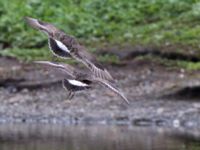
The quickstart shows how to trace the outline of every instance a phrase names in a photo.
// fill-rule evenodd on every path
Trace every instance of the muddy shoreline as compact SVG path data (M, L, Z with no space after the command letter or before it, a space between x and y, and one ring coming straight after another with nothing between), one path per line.
M118 84L127 96L130 101L130 105L128 105L122 100L110 91L100 86L98 86L94 89L76 94L76 95L71 101L67 100L67 93L62 87L60 82L64 75L54 71L47 70L46 68L29 63L29 64L22 63L14 59L2 57L0 59L0 74L1 78L0 87L0 123L10 123L14 122L33 123L50 123L73 124L122 124L138 126L145 126L190 127L199 128L200 124L200 104L199 100L200 96L199 92L200 82L199 71L192 72L188 72L182 69L172 69L166 68L160 65L142 60L132 61L128 64L120 66L107 65L112 74L119 82Z

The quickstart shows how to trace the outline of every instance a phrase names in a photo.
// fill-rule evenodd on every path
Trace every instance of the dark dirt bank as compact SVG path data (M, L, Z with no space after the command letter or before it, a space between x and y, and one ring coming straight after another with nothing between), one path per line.
M108 68L112 74L119 82L118 84L127 96L130 101L130 105L128 105L120 98L110 91L100 86L98 86L94 89L78 93L71 101L67 100L67 93L62 87L60 82L63 77L63 75L55 71L50 71L43 67L37 66L33 64L24 64L14 59L1 57L0 60L0 118L0 122L34 122L53 123L76 124L124 124L148 126L200 127L200 77L198 71L192 72L188 72L182 69L171 69L142 60L133 61L123 66L113 66L109 65Z

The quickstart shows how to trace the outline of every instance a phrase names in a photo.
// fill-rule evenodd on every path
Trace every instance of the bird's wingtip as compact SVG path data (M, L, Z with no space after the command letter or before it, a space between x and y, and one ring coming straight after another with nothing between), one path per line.
M129 105L130 103L130 101L126 98L124 99L127 104Z
M124 101L128 104L130 104L130 102L122 92L119 92L119 94Z
M33 63L40 64L48 63L48 61L33 61Z
M47 61L33 61L33 63L38 64L43 64L52 66L56 66L61 65L55 62Z

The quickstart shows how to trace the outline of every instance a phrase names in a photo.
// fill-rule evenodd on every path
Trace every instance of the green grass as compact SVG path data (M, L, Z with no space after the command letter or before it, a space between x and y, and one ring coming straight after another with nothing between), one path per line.
M181 61L177 61L176 63L178 67L185 68L187 70L192 70L190 71L196 70L200 70L200 62L195 62Z
M135 60L144 60L148 62L149 61L156 63L154 64L159 64L169 68L170 69L175 69L182 68L187 70L190 71L200 70L200 62L193 62L181 60L175 60L164 58L157 56L150 55L146 55L144 56L140 56L135 58Z
M18 58L16 59L22 60L27 62L39 60L48 60L62 62L66 62L70 64L74 64L78 63L74 60L69 59L64 60L60 58L54 57L48 48L49 47L47 47L42 49L38 49L32 48L34 49L21 49L17 48L13 49L6 49L2 51L0 51L0 55L4 56L13 57ZM104 63L104 62L114 64L118 64L119 62L119 60L116 56L112 55L106 55L108 54L104 55L97 56L98 61Z
M77 0L73 1L69 0L62 0L58 1L48 0L20 0L20 2L13 0L8 1L0 0L0 47L10 48L3 53L6 55L16 56L18 58L28 60L34 59L38 57L45 59L49 59L49 52L45 50L40 54L37 50L47 46L46 37L45 35L27 26L22 18L25 16L31 16L52 23L63 30L67 33L76 37L84 44L90 48L100 47L103 45L108 43L112 45L116 44L121 45L125 44L138 45L153 45L162 47L166 45L181 45L181 51L186 52L193 50L199 54L200 48L199 42L200 40L200 0L137 0L133 1L127 0ZM108 58L99 58L102 60L111 60L106 56ZM116 61L113 57L110 59Z
M98 57L98 61L102 62L106 62L112 64L116 64L120 63L120 62L117 56L113 55L109 55L107 54L103 56L98 56L97 59Z
M47 60L51 60L53 58L51 52L47 49L22 49L17 48L13 49L6 49L2 51L0 51L0 53L2 56L6 56L15 57L18 59L25 61L43 60L43 59Z

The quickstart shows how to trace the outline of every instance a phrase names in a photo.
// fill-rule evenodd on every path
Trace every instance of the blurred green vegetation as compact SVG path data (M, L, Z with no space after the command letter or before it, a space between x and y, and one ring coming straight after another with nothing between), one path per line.
M128 44L135 45L153 45L157 46L174 45L181 45L181 51L188 51L192 49L199 51L200 49L200 0L136 0L132 1L128 0L76 0L61 0L57 1L51 0L22 0L18 1L14 0L4 1L6 0L0 0L0 48L10 48L0 52L4 55L9 55L30 60L42 56L42 58L49 58L49 53L46 47L47 45L47 39L45 35L27 26L23 19L24 16L28 16L40 19L44 21L50 22L62 29L67 33L73 35L89 47L94 49L94 46L107 44L116 45ZM106 58L99 58L102 60L107 60L107 55Z
M176 69L181 68L185 69L189 71L193 71L198 70L200 69L200 62L194 62L183 60L173 60L165 58L162 58L158 56L146 55L144 56L140 56L135 59L138 60L144 60L148 62L149 61L150 63L150 61L154 63L156 63L162 65L171 69Z

